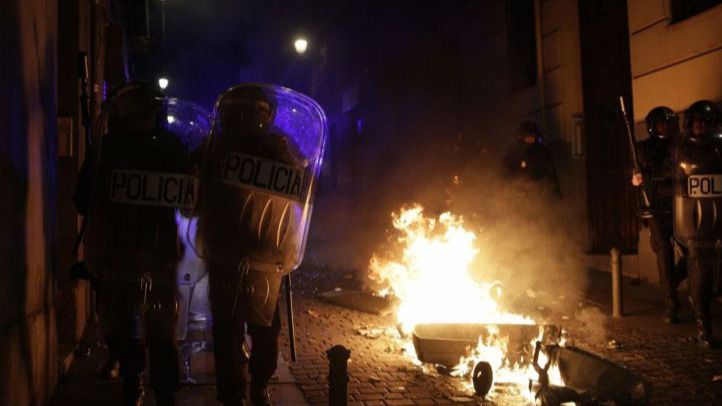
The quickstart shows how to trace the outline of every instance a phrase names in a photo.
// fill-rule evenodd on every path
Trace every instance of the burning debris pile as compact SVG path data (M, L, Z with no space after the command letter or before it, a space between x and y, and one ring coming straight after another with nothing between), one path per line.
M393 253L391 258L373 257L371 261L371 278L387 285L388 289L378 293L382 295L393 294L400 302L396 315L402 331L409 334L417 324L444 323L517 324L535 325L531 318L507 312L501 309L498 300L503 292L498 282L476 281L471 276L468 269L475 257L485 255L475 244L476 234L464 228L462 219L447 212L440 215L438 219L425 217L422 206L417 205L393 214L393 225L400 233L398 240L403 253Z
M477 246L475 233L464 227L463 219L447 212L436 218L425 216L422 206L416 205L392 214L397 247L383 255L375 255L370 261L370 278L384 287L377 294L394 296L398 304L395 315L398 328L407 341L411 361L434 364L453 375L463 379L467 388L485 397L494 386L512 387L528 401L550 405L570 401L580 404L592 404L602 398L618 396L643 400L649 393L648 388L624 370L603 360L585 358L579 350L569 351L563 347L561 329L555 326L538 325L530 316L513 313L502 305L503 286L498 282L480 280L471 276L470 269L473 263L491 263L482 247ZM613 393L604 393L604 384L612 376L620 375ZM587 380L569 374L576 374L587 375ZM586 362L587 371L576 367ZM583 383L575 388L564 383ZM637 395L626 396L636 389Z

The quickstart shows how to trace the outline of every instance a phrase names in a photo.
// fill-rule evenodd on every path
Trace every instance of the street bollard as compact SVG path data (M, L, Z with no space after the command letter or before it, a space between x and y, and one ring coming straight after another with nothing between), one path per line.
M612 248L610 253L611 257L612 291L613 317L618 318L623 316L623 287L622 283L623 279L622 270L622 256L618 248Z
M348 399L348 391L347 386L349 381L348 370L348 362L351 351L340 345L337 345L326 351L329 362L329 373L328 377L329 389L329 406L346 406Z

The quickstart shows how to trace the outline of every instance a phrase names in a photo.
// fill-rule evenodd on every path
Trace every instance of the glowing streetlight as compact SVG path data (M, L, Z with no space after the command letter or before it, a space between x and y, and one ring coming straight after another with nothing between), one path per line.
M167 78L163 77L162 77L158 79L158 84L161 90L165 90L168 86L169 85L169 81Z
M308 42L306 39L302 38L297 38L294 43L294 47L297 53L300 54L304 54L306 51L308 47Z

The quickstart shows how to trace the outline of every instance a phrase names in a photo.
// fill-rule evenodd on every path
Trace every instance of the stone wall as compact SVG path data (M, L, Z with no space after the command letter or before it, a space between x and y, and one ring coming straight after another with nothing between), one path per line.
M637 0L628 2L628 11L630 38L630 53L633 81L634 110L636 122L642 121L649 110L661 104L667 105L680 113L695 101L702 99L722 100L722 78L720 67L722 63L722 6L718 6L673 24L669 0Z
M46 403L57 381L57 342L55 322L54 285L55 230L56 172L56 74L57 2L50 0L4 0L0 17L0 132L0 312L0 405L41 405Z
M681 114L690 104L701 99L722 100L722 6L718 6L678 22L672 23L670 0L636 0L627 2L630 38L630 54L636 134L638 139L646 138L646 129L643 121L647 113L656 106L665 105ZM650 247L648 229L640 229L639 256L635 275L650 281L658 281L655 256Z

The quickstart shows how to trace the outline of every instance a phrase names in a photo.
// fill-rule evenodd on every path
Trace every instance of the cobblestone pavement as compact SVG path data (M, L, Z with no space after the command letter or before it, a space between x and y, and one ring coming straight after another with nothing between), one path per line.
M324 352L338 343L351 350L349 392L350 404L359 406L459 404L528 404L517 392L517 387L499 387L485 400L474 396L472 390L461 379L440 374L431 368L415 366L395 328L392 315L379 316L346 309L325 303L316 298L316 292L335 286L347 286L349 277L325 280L323 273L305 274L301 271L294 278L301 291L296 294L296 328L299 359L291 368L308 401L315 405L328 405L328 361ZM533 314L526 313L541 322L558 324L568 331L570 343L628 368L653 385L652 405L722 405L722 350L706 351L697 348L694 339L695 330L688 308L682 309L683 323L669 326L662 323L662 303L657 289L651 285L632 286L625 281L625 317L616 319L606 316L611 313L608 273L592 273L590 277L591 290L578 297L551 297L542 292L532 301ZM722 320L716 319L718 337L722 337ZM722 308L715 303L714 315L722 315ZM552 303L555 311L546 310Z
M394 325L392 316L382 317L341 308L302 296L296 299L296 317L298 361L290 366L308 401L315 405L328 405L328 391L327 387L328 365L325 351L338 343L352 351L349 367L349 387L350 405L380 406L385 405L438 405L460 403L476 404L478 400L473 398L470 390L464 388L460 379L442 375L429 368L423 368L413 364ZM367 336L359 334L359 330L366 331Z
M588 319L576 317L567 327L578 339L578 345L627 367L653 384L652 405L722 405L722 350L703 350L698 348L695 341L696 331L688 304L681 310L682 322L676 325L667 325L661 322L663 307L661 295L653 285L630 287L625 285L626 317L619 319L603 317L606 336L587 334ZM610 301L609 283L603 280L595 285L603 288L586 294L586 303L593 303L608 315L611 311ZM719 302L713 302L713 311L716 337L722 337L722 307ZM618 345L609 345L608 339L615 339ZM686 293L679 296L686 297Z
M289 366L293 376L275 382L275 388L299 386L308 402L314 405L328 405L328 362L325 351L339 343L352 351L349 367L349 404L355 406L431 405L458 404L511 405L527 404L517 386L497 385L486 400L474 396L470 387L462 379L441 374L429 366L419 366L407 349L408 341L401 339L395 327L393 315L380 316L343 308L320 301L316 294L337 287L345 289L354 287L353 279L342 273L305 270L294 273L298 361ZM653 385L652 405L722 405L722 350L708 351L698 349L693 341L694 329L688 307L683 310L683 324L670 326L661 323L662 305L658 291L650 285L631 286L625 281L625 318L610 319L609 274L590 274L590 289L577 297L558 297L539 291L522 300L523 313L533 317L540 322L558 324L568 330L570 343L627 367ZM78 360L57 391L53 406L78 405L119 405L120 389L117 381L99 381L94 375L99 359ZM207 361L197 360L193 362L204 385L184 386L180 394L180 405L215 405L211 354L203 354ZM715 302L717 336L722 338L722 306ZM288 338L284 327L281 350L288 359ZM303 404L280 400L279 405Z
M120 406L122 402L122 393L120 380L99 379L96 372L99 366L107 356L103 348L94 347L90 357L77 359L58 386L51 401L51 406ZM202 352L193 355L192 376L198 382L193 385L182 385L178 395L178 406L217 406L214 371L213 354L209 352ZM284 357L279 357L279 367L276 374L270 384L270 390L276 405L293 406L303 406L308 405L289 370L288 365ZM146 406L155 406L155 401L153 391L146 387Z

